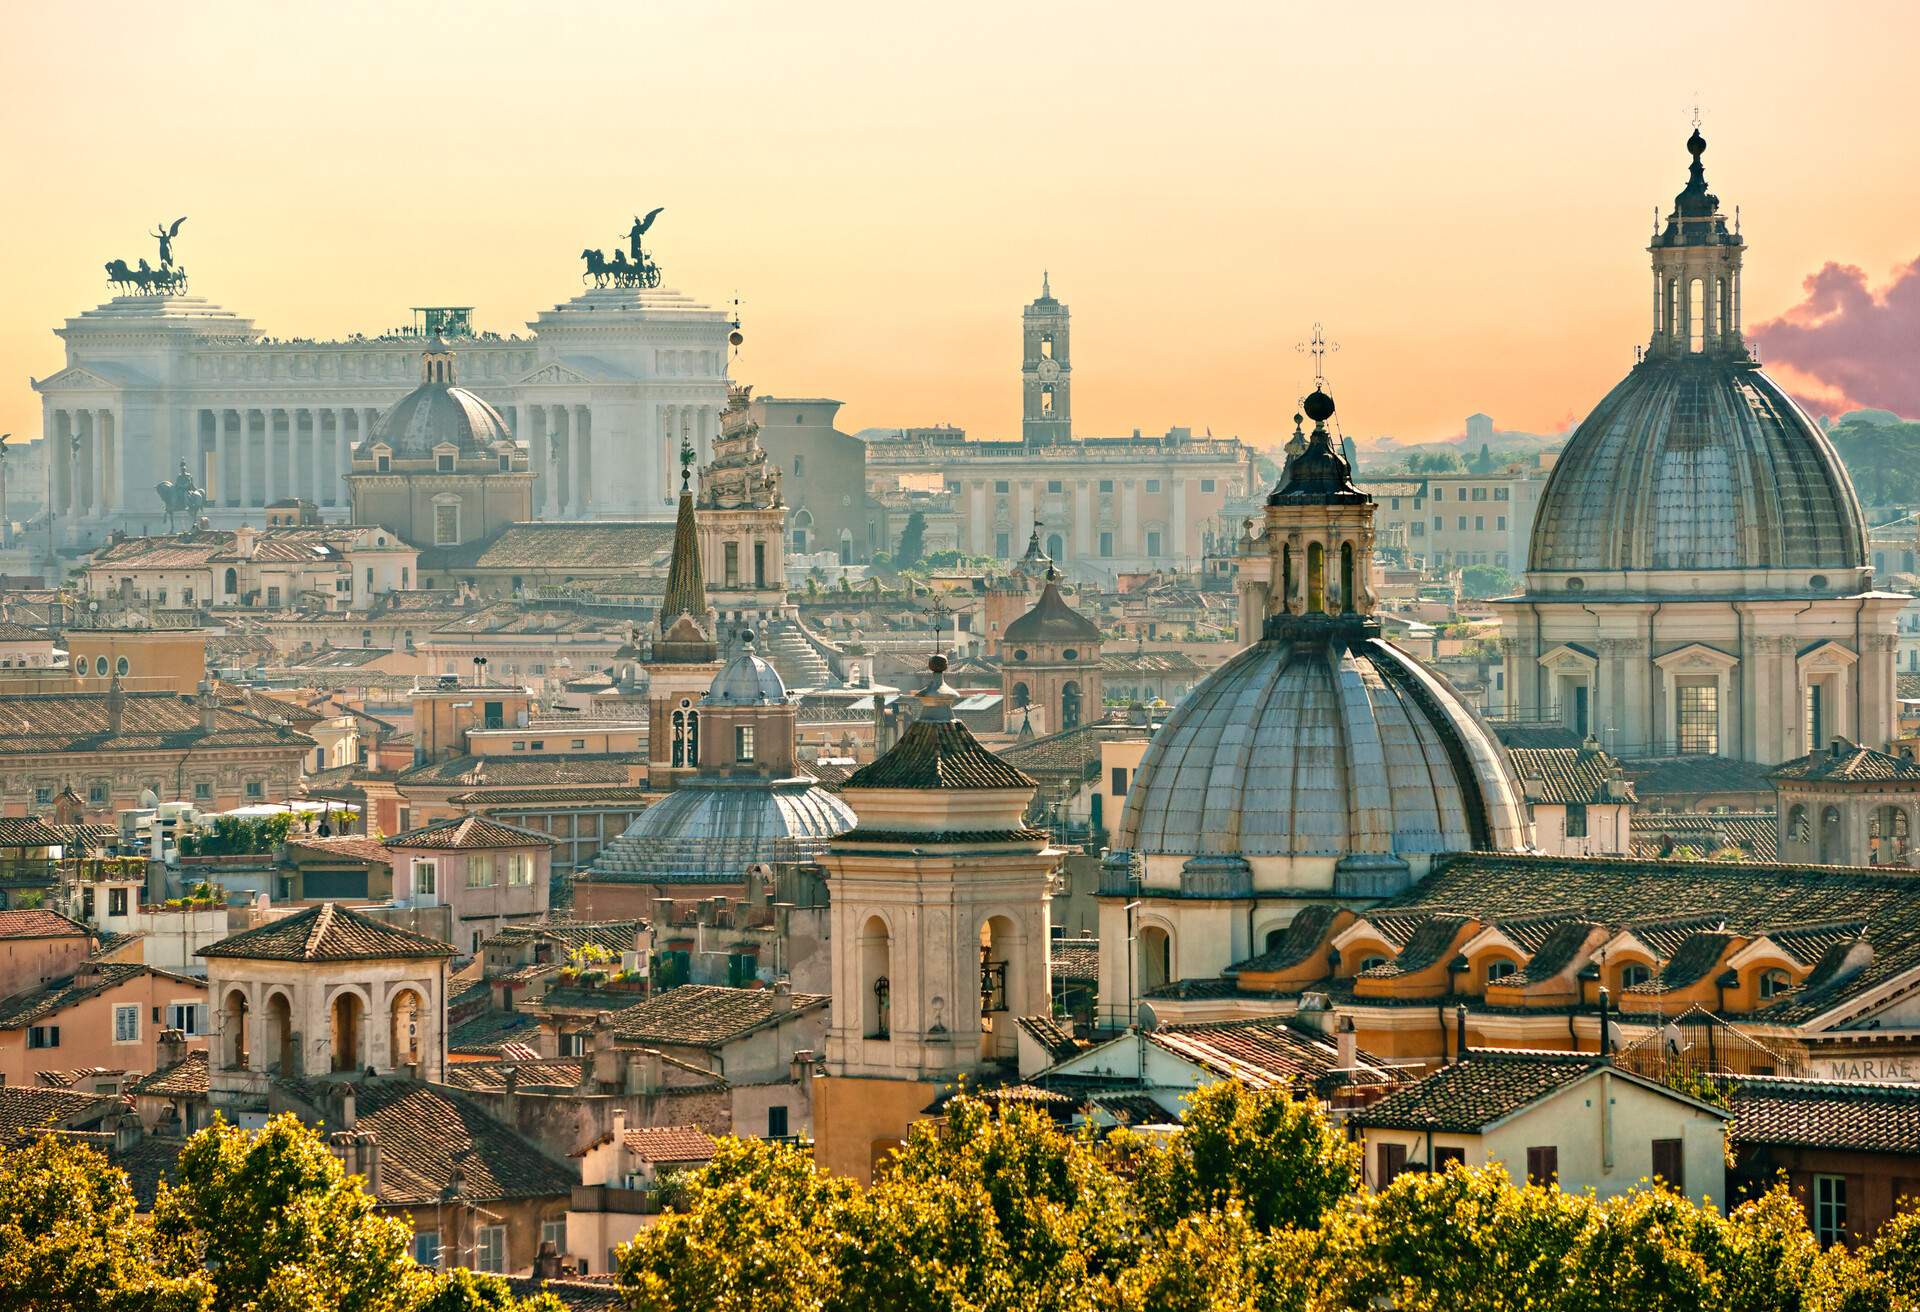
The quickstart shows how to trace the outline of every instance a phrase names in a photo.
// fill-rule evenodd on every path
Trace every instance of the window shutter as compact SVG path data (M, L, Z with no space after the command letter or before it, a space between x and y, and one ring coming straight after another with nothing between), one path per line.
M1528 1172L1528 1180L1529 1184L1548 1185L1554 1183L1557 1178L1557 1146L1546 1146L1544 1147L1531 1147L1527 1150Z
M1662 1180L1676 1192L1685 1192L1683 1141L1679 1139L1657 1139L1652 1141L1652 1172L1656 1179Z

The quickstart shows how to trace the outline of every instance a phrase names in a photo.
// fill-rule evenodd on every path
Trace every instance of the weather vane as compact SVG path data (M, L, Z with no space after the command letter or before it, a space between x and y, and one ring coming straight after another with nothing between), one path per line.
M1326 338L1321 324L1317 321L1313 326L1311 337L1307 342L1296 343L1296 351L1312 354L1314 362L1314 378L1316 390L1325 390L1324 366L1325 356L1331 351L1336 352L1341 348L1337 342L1329 343Z

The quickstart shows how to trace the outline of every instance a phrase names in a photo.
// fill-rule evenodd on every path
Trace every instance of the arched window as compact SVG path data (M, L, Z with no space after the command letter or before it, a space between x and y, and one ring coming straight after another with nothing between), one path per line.
M1344 613L1353 613L1355 609L1355 568L1354 549L1351 541L1341 544L1340 610Z
M1050 534L1047 540L1047 551L1050 558L1056 562L1062 560L1065 554L1063 537L1057 534Z
M1841 816L1837 807L1829 805L1822 810L1818 842L1818 862L1825 864L1844 864L1844 839Z
M1810 844L1812 837L1812 827L1807 809L1804 805L1796 804L1789 809L1786 828L1789 841L1798 844Z
M690 710L687 715L686 752L688 766L696 768L700 765L700 713Z
M1703 278L1692 278L1688 285L1688 342L1690 351L1699 352L1704 349L1705 331L1705 291Z
M868 1038L883 1039L890 1037L890 936L885 922L879 916L872 916L865 922L859 942L862 977L863 1035Z
M1869 863L1876 865L1905 865L1909 863L1909 832L1908 817L1904 808L1892 805L1884 805L1874 809L1869 818Z
M1052 384L1042 384L1040 402L1040 412L1043 417L1050 417L1054 412L1054 390Z
M1280 945L1284 938L1286 931L1285 927L1279 927L1268 931L1265 936L1263 951L1272 952Z
M404 989L393 998L390 1013L390 1047L391 1059L395 1067L420 1064L422 1050L422 1030L425 1019L425 1007L419 994L411 989Z
M337 1073L351 1072L363 1068L361 1030L364 1015L364 1006L359 996L351 992L342 992L335 998L330 1010L332 1050L332 1070Z
M248 1036L249 1004L244 991L236 989L229 992L222 1010L222 1027L225 1045L225 1064L228 1069L244 1069L248 1067L251 1055Z
M293 1050L293 1032L290 1003L285 993L276 993L266 1002L265 1019L264 1046L268 1072L290 1075L296 1074Z
M224 595L231 596L236 594L238 590L238 578L236 569L229 566L224 575Z
M1286 613L1292 613L1293 601L1294 564L1291 544L1283 544L1281 556L1281 610Z
M1792 989L1793 983L1790 975L1783 969L1774 968L1762 972L1758 981L1758 993L1761 1000L1771 1000L1780 996Z
M1028 685L1023 682L1016 682L1012 689L1012 703L1014 710L1023 709L1030 705L1031 695Z
M1144 994L1170 983L1172 975L1171 937L1167 930L1156 926L1142 927L1138 934L1140 992Z
M1324 547L1318 542L1308 545L1306 610L1311 613L1324 613L1326 609L1325 596L1325 572Z
M1388 964L1388 958L1378 955L1369 955L1361 960L1358 967L1358 974Z
M1061 693L1061 719L1060 726L1062 730L1078 727L1081 723L1082 709L1082 696L1079 684L1072 680L1063 685Z
M1489 962L1486 969L1485 979L1490 983L1503 979L1516 973L1517 965L1513 961L1504 959L1496 959Z
M1651 978L1651 971L1647 965L1636 962L1629 962L1621 968L1619 976L1619 988L1623 990L1645 983Z

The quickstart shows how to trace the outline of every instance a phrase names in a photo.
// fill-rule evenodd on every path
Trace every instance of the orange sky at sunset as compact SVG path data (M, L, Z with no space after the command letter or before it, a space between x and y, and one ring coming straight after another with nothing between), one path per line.
M580 248L618 246L633 213L666 206L649 242L671 285L714 304L740 293L748 341L735 375L767 392L842 397L842 428L951 421L982 437L1018 432L1018 315L1046 267L1074 315L1075 427L1086 434L1183 424L1269 443L1282 433L1309 369L1293 348L1319 318L1342 347L1328 368L1349 434L1421 440L1453 435L1474 409L1507 426L1551 432L1582 414L1629 368L1650 314L1645 238L1685 179L1689 107L1699 93L1713 190L1744 214L1748 324L1786 313L1825 263L1858 266L1876 289L1920 255L1920 136L1912 131L1920 8L1910 4L1623 5L511 4L9 4L0 51L0 146L10 202L0 212L0 430L37 437L40 405L27 384L62 364L56 324L107 297L101 263L150 256L155 221L189 214L179 245L195 289L279 336L370 333L406 322L410 304L473 303L482 326L506 332L580 289Z

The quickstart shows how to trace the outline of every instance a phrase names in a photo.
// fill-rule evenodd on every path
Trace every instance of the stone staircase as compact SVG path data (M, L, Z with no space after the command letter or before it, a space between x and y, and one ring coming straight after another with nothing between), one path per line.
M766 655L790 689L808 689L826 686L833 682L831 672L827 662L797 621L783 619L772 622L766 629Z

